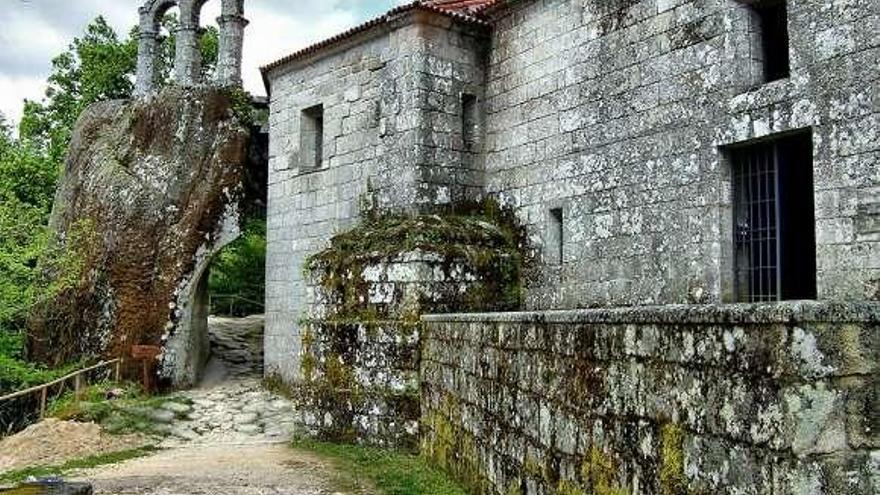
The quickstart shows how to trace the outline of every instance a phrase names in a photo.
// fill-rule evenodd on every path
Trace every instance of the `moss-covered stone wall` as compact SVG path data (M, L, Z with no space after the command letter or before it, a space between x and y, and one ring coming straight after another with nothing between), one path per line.
M358 227L335 237L328 248L309 259L308 270L313 303L302 324L300 382L290 389L299 400L302 423L312 435L329 440L348 441L416 449L418 445L420 406L419 400L420 314L427 312L473 311L505 311L520 307L520 275L523 268L522 235L510 216L489 201L444 212L413 216L368 213Z
M842 305L803 302L772 305L686 306L552 312L426 316L421 365L423 422L421 447L423 454L467 483L476 494L636 495L873 493L877 489L880 421L878 414L878 337L880 329L880 304Z

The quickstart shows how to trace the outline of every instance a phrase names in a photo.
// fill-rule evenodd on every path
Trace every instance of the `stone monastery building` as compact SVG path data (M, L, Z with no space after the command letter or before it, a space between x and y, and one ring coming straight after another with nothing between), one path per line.
M320 438L413 448L478 494L880 494L880 69L880 0L430 0L411 3L262 68L270 99L265 372L298 398L297 421ZM206 248L180 294L180 324L165 345L171 370L192 380L204 359L207 311L204 279L211 251ZM243 0L224 0L217 86L238 86L244 26ZM197 37L202 0L181 0L175 75L180 85L199 85ZM137 92L151 95L158 21L174 0L149 0L143 9ZM411 243L413 229L430 233Z
M308 301L302 263L331 237L357 223L363 196L369 192L381 208L408 212L488 195L515 209L540 253L540 271L526 286L526 305L534 310L811 299L855 302L880 300L880 4L875 0L518 0L437 0L411 3L262 68L271 106L266 370L294 380L298 373L299 320Z

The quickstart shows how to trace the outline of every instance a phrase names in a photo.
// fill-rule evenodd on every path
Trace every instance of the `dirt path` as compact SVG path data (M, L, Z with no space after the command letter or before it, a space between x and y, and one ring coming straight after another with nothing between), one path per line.
M302 495L343 493L338 487L351 485L331 464L308 453L296 451L289 446L294 431L293 408L289 402L263 389L260 383L260 352L252 347L261 341L254 338L256 327L262 328L262 319L253 317L245 319L211 319L212 345L215 356L209 364L199 388L179 394L193 402L182 421L169 419L168 425L171 435L161 444L162 450L150 456L74 474L71 479L93 483L96 495L250 494Z
M254 444L248 445L221 444L184 446L163 451L151 456L80 474L78 478L92 483L96 494L132 495L139 494L160 495L183 494L225 494L248 495L252 494L305 495L334 494L339 492L341 477L329 463L306 453L295 451L285 444Z

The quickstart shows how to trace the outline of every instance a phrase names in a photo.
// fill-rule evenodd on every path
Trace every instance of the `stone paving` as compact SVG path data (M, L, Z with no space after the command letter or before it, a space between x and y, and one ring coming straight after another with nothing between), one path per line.
M212 317L209 322L213 354L198 388L176 394L187 401L170 400L154 413L155 420L167 426L170 435L161 443L162 450L154 455L78 473L76 478L93 484L96 495L251 494L306 495L341 495L346 492L371 493L369 489L348 481L349 475L338 471L332 463L308 453L292 449L289 444L294 431L291 403L261 387L261 348L262 317L228 319Z
M262 362L262 316L244 318L211 318L209 324L213 357L207 366L201 384L198 388L176 394L188 401L190 405L174 401L166 403L156 416L157 420L168 425L170 435L162 444L163 448L189 443L203 444L285 442L294 434L294 417L291 402L264 389L261 383Z

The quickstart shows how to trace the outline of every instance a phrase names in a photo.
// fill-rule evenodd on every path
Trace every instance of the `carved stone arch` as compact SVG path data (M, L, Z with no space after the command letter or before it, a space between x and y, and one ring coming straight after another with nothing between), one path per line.
M179 26L176 32L176 47L174 69L174 80L178 85L192 86L200 83L201 59L199 44L201 10L209 0L148 0L140 9L141 20L136 91L136 96L144 96L153 92L155 85L155 69L159 27L162 17L172 7L179 6L181 13ZM244 0L222 0L221 9L222 14L218 21L220 29L220 35L216 82L221 87L241 85L241 65L244 29L248 22L244 17Z
M179 4L178 0L147 0L143 6L139 9L140 17L140 27L141 33L149 32L158 34L161 20L167 11Z
M140 17L139 32L139 41L135 93L138 97L150 94L154 90L156 73L155 72L158 39L161 19L169 9L178 5L178 0L147 0L139 10Z

